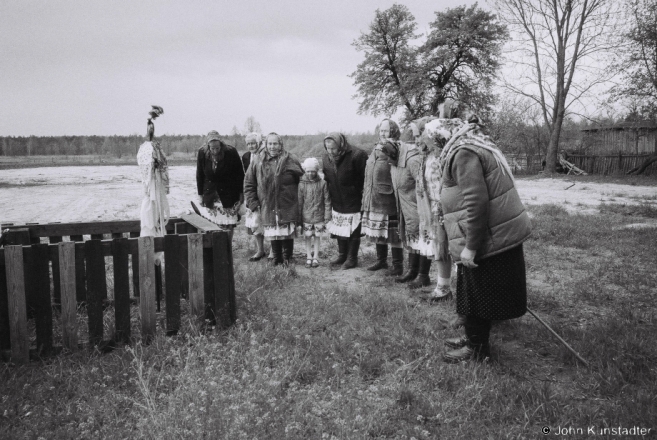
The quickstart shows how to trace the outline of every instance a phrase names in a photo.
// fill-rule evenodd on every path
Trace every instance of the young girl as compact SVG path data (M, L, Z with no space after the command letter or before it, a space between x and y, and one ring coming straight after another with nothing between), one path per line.
M318 256L320 240L321 236L326 235L326 224L331 218L331 202L326 182L318 176L319 165L318 160L314 158L308 158L303 162L302 167L305 172L300 181L299 185L298 194L300 218L303 226L303 234L305 238L307 256L306 267L318 267ZM313 238L314 236L314 255L311 251Z

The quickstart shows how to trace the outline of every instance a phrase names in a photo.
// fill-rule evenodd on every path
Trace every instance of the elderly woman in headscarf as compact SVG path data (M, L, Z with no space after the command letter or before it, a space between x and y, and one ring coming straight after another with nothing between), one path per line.
M434 182L439 182L440 214L446 232L449 252L458 265L456 298L457 312L465 317L465 336L446 340L445 346L454 349L444 354L445 361L456 362L472 359L483 360L490 356L489 337L492 320L505 320L520 317L526 313L526 278L523 243L531 234L530 220L517 192L511 170L503 154L482 131L475 116L467 122L457 119L438 119L427 124L425 131L431 135L436 143L443 146L435 165L427 163L425 173L432 173Z
M304 173L298 160L285 151L281 136L276 133L270 133L266 139L266 148L249 167L247 171L244 186L247 207L253 212L259 212L264 232L264 237L270 240L274 257L273 261L274 265L282 264L287 266L292 258L294 241L296 234L296 226L299 225L298 188L300 178Z
M338 257L331 261L331 265L341 265L344 270L356 267L361 233L361 207L367 154L362 150L349 144L345 136L337 131L326 136L324 140L325 152L322 157L322 166L325 180L328 186L332 207L331 220L327 225L327 229L333 237L337 238L338 250Z
M379 141L368 158L366 165L362 207L362 232L376 244L376 262L366 269L373 271L388 268L387 260L388 246L392 245L393 268L388 274L393 275L401 275L403 271L403 251L398 229L397 205L392 183L391 170L391 163L395 163L399 155L400 141L400 131L398 125L390 119L383 119L379 125Z
M198 196L198 203L192 202L192 206L198 214L216 224L221 228L232 233L233 229L239 220L239 208L243 200L243 190L244 172L239 154L235 148L224 143L216 131L210 131L206 137L204 144L198 151L196 176Z
M261 222L259 212L253 212L247 206L245 216L245 225L248 235L253 235L255 238L257 249L256 253L248 259L250 261L258 261L266 255L264 248L264 233ZM258 132L253 132L246 135L245 140L247 151L242 155L243 170L247 171L251 162L257 160L258 155L265 147L261 147L262 137Z
M428 268L417 281L412 282L418 277L420 262L426 260L426 255L433 255L429 242L420 235L416 188L416 181L421 179L423 157L419 148L414 144L401 142L397 160L390 159L392 181L398 210L399 228L399 233L401 240L408 252L408 270L394 281L401 283L410 282L409 288L419 288L428 283ZM395 263L400 264L404 257L395 258L395 254L402 249L393 248L393 270ZM423 270L426 264L422 264Z

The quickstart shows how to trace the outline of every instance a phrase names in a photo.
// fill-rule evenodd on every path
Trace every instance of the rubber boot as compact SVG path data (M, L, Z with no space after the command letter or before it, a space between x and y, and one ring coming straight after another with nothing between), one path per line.
M403 261L403 248L392 247L391 251L392 257L392 267L387 271L386 275L391 276L400 276L404 272Z
M424 256L419 256L419 265L417 278L412 282L407 285L411 289L416 289L427 286L431 283L430 282L429 273L432 261L428 258Z
M293 239L286 239L282 241L283 266L288 267L291 259L292 259L293 255L294 241Z
M342 265L346 261L349 244L349 238L338 238L337 240L338 250L338 254L336 259L330 261L330 265Z
M456 363L470 360L483 361L487 360L490 356L489 337L491 325L492 321L472 316L467 316L465 324L466 345L458 349L447 352L443 356L445 361L451 363Z
M376 271L382 269L388 268L387 260L388 246L387 244L376 244L376 251L377 259L375 263L367 268L368 271Z
M353 268L357 266L358 258L358 254L360 243L360 238L353 238L353 237L348 240L348 246L347 257L346 261L342 264L342 270L347 270Z
M409 252L408 257L408 268L406 272L402 276L395 279L396 282L400 283L404 283L412 281L416 278L418 274L419 268L420 255L416 253Z
M283 240L271 240L271 247L273 255L272 263L275 267L284 263L283 250Z

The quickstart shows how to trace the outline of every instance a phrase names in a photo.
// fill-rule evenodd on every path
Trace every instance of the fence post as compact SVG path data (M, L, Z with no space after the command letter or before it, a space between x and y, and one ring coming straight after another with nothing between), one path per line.
M31 246L32 248L32 266L28 275L32 280L33 286L34 312L36 332L37 352L39 355L44 354L48 354L52 351L53 343L52 308L50 290L50 270L48 244L35 244Z
M115 341L128 343L130 336L130 294L129 290L130 286L129 267L129 244L127 238L116 238L112 240L112 249L114 269L114 289L115 311Z
M61 298L61 315L63 346L69 350L74 351L78 349L76 288L75 251L75 242L60 242L58 245L59 267L59 274Z
M234 307L235 302L234 295L234 288L233 269L230 248L231 244L229 234L225 232L212 232L212 239L213 264L214 286L214 309L217 320L217 325L223 328L229 327L233 322L235 314Z
M25 363L29 361L29 345L27 329L26 303L24 277L23 252L22 246L7 246L5 249L5 258L7 274L7 282L10 330L11 350L11 357L13 362L18 363Z
M195 317L198 321L202 321L204 316L204 286L203 282L204 278L203 269L203 234L194 233L187 235L188 271L188 292L191 311L191 315Z
M154 249L153 237L145 236L138 239L139 282L140 298L140 315L142 339L143 343L150 343L155 336L156 330L156 308Z
M166 234L164 238L165 283L166 287L165 297L166 311L166 319L167 335L176 335L180 327L180 315L181 282L180 247L181 237L177 235Z
M85 255L87 274L87 299L86 303L88 315L89 341L91 345L96 345L103 341L103 301L107 296L106 278L105 269L105 260L102 251L100 240L95 239L84 242Z

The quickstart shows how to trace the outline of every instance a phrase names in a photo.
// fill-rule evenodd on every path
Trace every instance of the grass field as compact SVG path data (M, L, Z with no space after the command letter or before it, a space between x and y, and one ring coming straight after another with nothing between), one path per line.
M638 229L621 227L637 221L637 213L619 205L605 204L599 215L574 215L557 205L530 206L535 234L525 245L528 274L530 307L548 322L592 365L587 370L530 316L493 326L492 359L488 364L449 365L442 362L443 339L459 334L444 325L454 314L454 302L430 307L413 299L406 290L378 273L368 273L362 267L374 258L370 246L361 254L361 268L346 272L333 271L325 266L309 271L299 265L288 270L245 261L252 251L247 236L239 229L234 240L239 322L228 331L199 333L188 325L181 335L170 338L159 336L152 345L125 347L106 355L85 351L19 367L3 364L0 379L0 437L15 439L123 438L330 439L392 438L404 439L457 438L475 439L540 438L543 426L551 427L553 436L560 429L583 429L584 435L569 438L586 438L587 428L638 427L650 429L647 438L657 438L657 319L654 306L657 292L657 228ZM657 218L656 209L647 207L640 212L640 219ZM333 251L334 243L323 243L322 264Z

